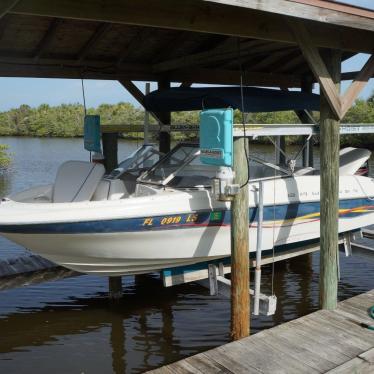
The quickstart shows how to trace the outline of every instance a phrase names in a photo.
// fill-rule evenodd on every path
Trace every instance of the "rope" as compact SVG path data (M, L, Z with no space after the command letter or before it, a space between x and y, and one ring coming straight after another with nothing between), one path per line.
M374 331L374 325L369 325L365 323L360 323L361 327L363 327L368 329ZM368 311L369 316L373 319L374 319L374 305L370 307Z
M237 40L238 52L238 60L240 72L240 85L241 101L241 105L242 123L243 129L244 139L247 139L246 134L246 124L245 126L246 120L244 104L244 100L243 79L243 70L241 58L240 41L239 37ZM247 178L246 182L241 185L240 188L244 188L249 182L250 177L249 174L249 160L247 148L247 143L245 140L244 145L244 150L247 163Z
M87 114L86 100L85 93L84 80L82 76L81 81L82 94L83 100L84 112L84 116L88 115ZM89 155L89 161L92 162L92 154L90 150Z

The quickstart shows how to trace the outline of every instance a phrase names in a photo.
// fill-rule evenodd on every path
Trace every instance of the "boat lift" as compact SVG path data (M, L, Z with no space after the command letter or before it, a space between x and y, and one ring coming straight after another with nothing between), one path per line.
M222 295L230 298L231 281L224 276L232 271L227 257L226 259L210 261L205 263L163 270L161 274L165 287L188 282L196 282L210 290L210 295ZM256 260L250 259L250 266L255 268L255 285L254 290L250 289L250 295L253 299L253 315L274 315L276 310L277 299L275 295L265 295L261 293L261 265L270 264L320 250L318 242L307 246L293 248L287 251L283 251L272 256L262 257L262 243L259 239L256 246ZM247 125L234 125L233 132L233 137L250 137L254 139L263 136L267 137L272 136L276 137L285 136L308 136L307 143L312 135L319 135L319 126L314 124L249 124ZM339 244L343 245L346 255L359 254L364 254L374 259L374 248L357 242L358 237L374 238L374 229L364 229L360 232L344 233L339 240ZM374 133L374 124L341 124L340 129L340 135ZM257 237L261 239L263 215L263 192L262 185L260 181L258 191L258 208Z

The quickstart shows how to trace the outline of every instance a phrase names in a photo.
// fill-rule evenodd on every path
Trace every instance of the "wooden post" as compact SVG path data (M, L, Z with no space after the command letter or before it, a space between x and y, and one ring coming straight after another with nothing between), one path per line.
M122 298L123 294L122 285L122 280L121 276L112 276L114 277L109 277L109 298L112 300L117 300L121 298Z
M336 308L337 304L338 270L338 229L339 207L339 148L340 142L339 131L340 121L338 120L324 94L321 94L320 103L320 162L321 166L320 181L320 288L320 308L332 310ZM325 64L339 92L340 85L341 63L341 51L328 50L325 56Z
M169 112L158 112L160 113L156 113L157 117L159 118L161 122L161 129L159 135L159 148L160 152L166 153L170 151L171 139L170 135L170 131L166 131L166 130L162 128L163 124L167 126L171 124L171 113ZM164 80L160 80L158 83L158 89L161 90L165 90L170 88L170 81Z
M149 140L149 113L145 108L144 125L144 144L148 144ZM145 93L147 96L150 92L150 83L146 83L145 86Z
M103 133L102 136L103 152L104 160L104 164L106 172L109 173L118 166L118 134L116 133Z
M279 165L285 165L286 163L286 158L284 154L280 151L286 152L286 147L285 136L277 136L275 140L277 145L278 149L276 149L276 164Z
M231 204L231 303L231 335L233 340L241 339L249 335L250 327L249 271L249 216L248 187L247 185L240 189L239 194L235 196ZM248 143L246 138L238 138L234 140L234 160L235 182L242 185L247 181L248 173L248 166L245 154L245 148Z

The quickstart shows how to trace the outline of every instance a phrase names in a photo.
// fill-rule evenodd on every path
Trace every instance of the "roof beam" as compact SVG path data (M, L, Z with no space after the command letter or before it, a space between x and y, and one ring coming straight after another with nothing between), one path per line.
M102 24L98 26L98 27L87 42L79 52L77 58L79 62L82 62L86 57L100 38L110 29L111 25L110 23L102 23Z
M341 117L343 118L346 113L351 107L357 98L359 94L366 85L369 79L373 76L374 72L374 53L368 60L362 69L355 78L347 90L343 95L342 100Z
M337 118L341 119L341 102L339 93L337 90L335 83L330 74L320 54L318 49L311 41L310 33L305 26L300 20L295 19L289 22L290 26L302 52L310 67L318 81L332 110Z
M43 37L34 51L33 55L35 61L38 61L39 59L51 43L54 38L55 37L58 26L61 24L62 20L60 19L54 18L51 22L46 32Z
M126 64L122 70L108 70L107 68L93 65L88 65L82 74L82 66L62 62L57 63L43 64L41 59L38 64L29 62L26 58L23 62L15 63L9 60L0 58L0 76L5 77L31 77L54 78L75 78L79 79L83 77L87 79L119 80L148 81L158 81L161 75L153 73L147 65L131 64ZM198 68L193 70L189 69L174 71L165 76L173 82L193 82L199 84L211 84L236 85L240 83L240 72L222 69L208 69ZM252 73L244 72L243 79L243 83L247 85L294 87L300 87L301 77L282 74ZM92 66L93 70L88 68Z
M113 0L106 2L99 0L47 0L21 0L11 9L11 13L76 19L127 24L202 32L233 36L277 41L296 44L296 40L290 31L284 26L287 16L235 6L226 6L211 2L199 0L179 0L176 8L174 0ZM360 52L372 53L374 46L373 32L347 27L339 27L324 21L322 16L319 22L304 21L314 30L311 34L311 42L318 47L332 48ZM371 30L374 26L367 25L367 30ZM243 2L244 6L250 1L238 0Z
M345 72L341 74L341 80L355 80L360 72L358 71L352 71L350 72ZM371 74L373 75L369 78L374 78L374 74Z
M264 1L254 0L202 0L211 3L215 3L239 7L273 13L300 18L308 20L337 25L342 26L347 26L374 31L374 12L369 10L360 9L344 4L334 4L331 2L316 0L312 1L308 0L308 3L300 3L303 1L283 0L268 0Z

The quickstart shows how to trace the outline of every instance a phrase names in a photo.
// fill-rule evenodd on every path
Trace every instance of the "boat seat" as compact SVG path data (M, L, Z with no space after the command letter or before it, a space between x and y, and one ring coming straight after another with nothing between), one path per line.
M119 179L103 178L99 183L93 195L91 201L119 200L124 197L128 197L129 195L128 191L126 190L125 185L123 181Z
M89 201L92 197L97 187L105 172L104 165L82 161L67 161L60 166L57 173L53 189L52 202L57 203L76 202Z
M354 175L361 166L370 158L371 154L369 150L361 148L347 147L348 148L341 149L339 153L340 159L339 175Z

